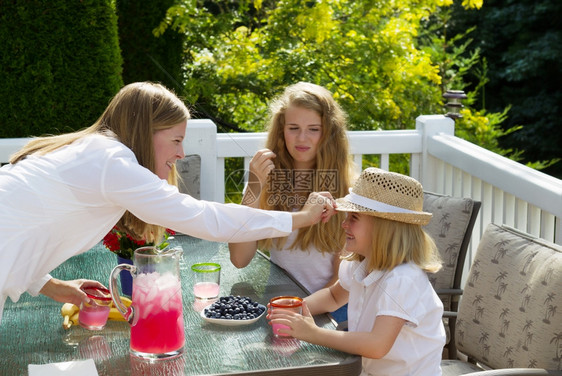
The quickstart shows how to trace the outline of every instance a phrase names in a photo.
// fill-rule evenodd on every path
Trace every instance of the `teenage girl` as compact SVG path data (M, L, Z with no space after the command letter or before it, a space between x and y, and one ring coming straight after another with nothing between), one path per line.
M349 157L349 150L346 132L346 115L326 88L310 83L300 82L286 88L283 94L271 103L270 110L271 116L265 148L257 152L251 160L249 182L243 197L242 204L257 208L293 212L301 209L310 191L328 191L335 197L343 197L351 186L352 163ZM231 262L238 267L245 267L252 259L258 248L269 251L272 262L285 269L311 293L335 283L340 261L340 253L345 243L344 233L339 226L345 215L340 213L337 220L293 231L288 237L270 238L259 242L229 243ZM333 316L338 321L346 321L345 308Z

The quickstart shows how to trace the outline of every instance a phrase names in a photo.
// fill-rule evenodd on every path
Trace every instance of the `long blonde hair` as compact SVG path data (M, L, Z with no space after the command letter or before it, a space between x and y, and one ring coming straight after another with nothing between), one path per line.
M401 222L391 220L372 216L369 216L372 221L372 245L371 247L372 251L369 260L368 271L379 270L389 271L401 264L409 262L413 262L426 272L434 273L440 270L442 266L441 260L436 246L432 238L423 229L421 225ZM352 253L344 259L362 261L364 257L356 253ZM368 216L367 214L360 213L358 214Z
M268 176L268 183L262 188L260 198L260 207L266 209L288 211L292 210L291 204L291 198L297 209L303 206L303 200L298 200L300 192L308 194L313 191L329 191L333 197L341 197L346 195L350 186L353 167L350 157L347 136L347 116L327 89L311 83L300 82L286 88L283 94L272 102L270 106L270 118L266 147L274 152L277 156L273 160L276 169ZM285 145L284 131L286 110L291 106L301 107L312 110L319 114L322 120L322 136L319 142L315 168L312 172L311 183L309 192L296 191L293 185L290 190L267 189L279 186L277 179L281 176L274 171L281 170L294 172L294 162ZM339 213L327 223L320 223L307 228L300 229L296 239L291 248L299 247L306 250L312 243L320 252L339 252L345 244L345 235L340 225L345 215ZM273 244L280 248L284 246L287 238L278 238L274 240L267 239L260 242L260 247L270 249Z
M34 138L10 158L10 163L15 164L31 154L44 155L90 135L99 134L114 137L133 151L140 165L155 173L155 153L153 143L153 135L156 131L170 128L189 119L191 114L183 102L173 93L160 84L148 82L137 82L124 86L114 97L99 119L90 127L71 133L59 135ZM119 221L117 225L119 229L127 232L135 238L150 241L160 240L164 233L165 229L159 226L145 223L127 211ZM178 175L174 165L168 179L169 184L177 185Z

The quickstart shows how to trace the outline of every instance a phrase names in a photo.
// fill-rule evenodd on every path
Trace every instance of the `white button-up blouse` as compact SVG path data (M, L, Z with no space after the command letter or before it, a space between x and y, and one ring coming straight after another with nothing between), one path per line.
M43 156L29 156L14 165L5 165L0 170L0 316L7 296L16 302L26 289L32 296L37 294L49 277L48 273L72 256L86 251L99 242L117 222L127 210L145 222L157 224L191 236L213 241L240 242L270 237L286 236L291 232L292 220L289 213L250 209L244 206L203 201L181 193L149 170L139 165L132 151L116 140L100 135L93 135Z
M376 318L381 315L398 317L407 320L390 351L380 359L363 358L363 371L360 376L381 375L397 376L401 375L432 376L441 375L440 363L445 339L445 332L442 321L443 305L431 285L425 272L413 263L402 264L389 271L367 271L367 259L360 262L343 260L340 265L339 276L341 286L349 291L348 316L348 331L371 332Z

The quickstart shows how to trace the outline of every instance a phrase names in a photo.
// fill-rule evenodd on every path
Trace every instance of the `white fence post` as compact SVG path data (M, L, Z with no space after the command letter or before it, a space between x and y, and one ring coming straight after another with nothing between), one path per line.
M438 169L433 166L428 151L428 138L437 134L443 134L454 135L454 121L450 118L443 115L423 115L416 118L416 129L422 133L422 155L419 168L420 174L420 182L423 186L425 190L429 191L440 192L439 188L436 185ZM410 168L414 169L415 165Z
M186 137L183 142L184 151L186 155L195 154L199 155L201 159L200 188L200 196L202 200L223 202L217 195L217 184L216 180L217 172L217 127L210 119L189 119L187 125Z

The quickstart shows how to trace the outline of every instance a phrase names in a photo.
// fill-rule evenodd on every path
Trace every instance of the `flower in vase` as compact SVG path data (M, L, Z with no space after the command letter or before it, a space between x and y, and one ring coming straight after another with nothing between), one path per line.
M140 240L135 239L130 235L124 232L120 231L115 227L103 238L103 245L113 253L122 258L131 260L136 249L145 246L154 246L154 242L147 242L144 239ZM176 235L174 231L170 229L166 229L163 242L157 245L158 249L165 249L169 244L168 240L173 239L172 235Z

